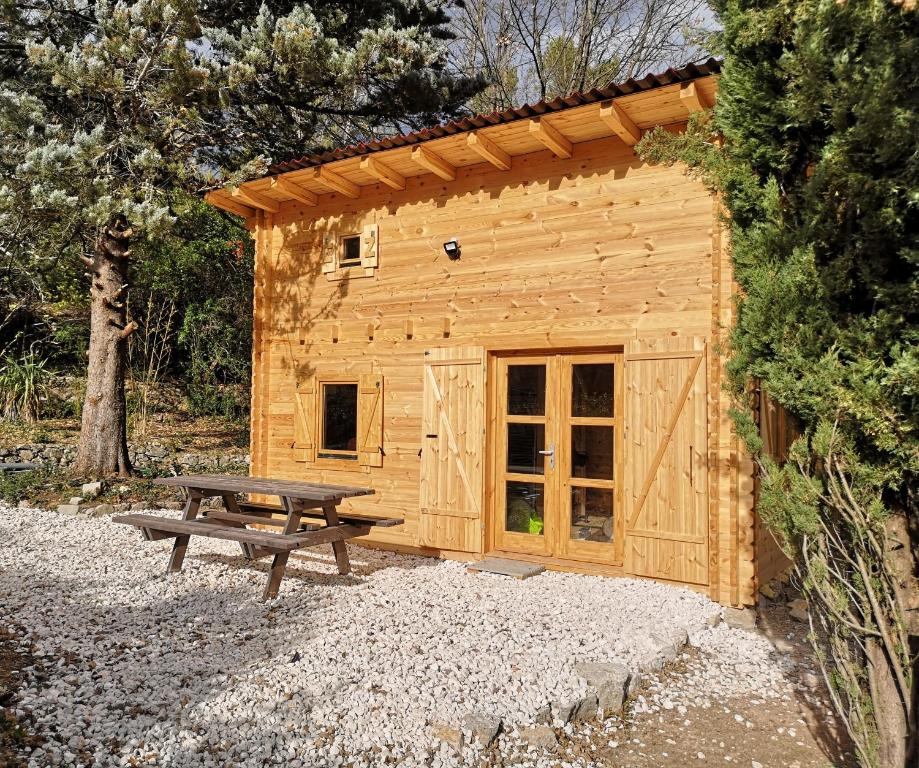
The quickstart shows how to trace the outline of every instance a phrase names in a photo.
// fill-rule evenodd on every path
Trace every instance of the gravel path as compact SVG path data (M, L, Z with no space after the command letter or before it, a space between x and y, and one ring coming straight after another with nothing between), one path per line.
M53 666L24 686L18 706L30 712L47 743L30 757L33 765L291 766L454 765L494 759L469 748L461 759L433 739L437 724L458 724L465 714L478 713L501 718L510 734L499 741L501 750L527 751L511 733L532 723L546 704L583 696L586 684L573 673L576 662L620 662L633 669L648 664L657 650L651 635L686 630L695 644L727 660L718 677L733 677L755 635L707 624L719 606L693 592L652 582L548 573L523 581L467 573L461 564L351 547L354 575L338 577L330 553L317 551L293 557L277 601L260 603L266 561L244 564L232 542L193 539L182 575L167 578L163 573L170 542L143 543L135 530L100 519L63 517L55 512L0 507L0 613L10 625L22 625L31 635L33 653ZM749 681L732 682L731 695L755 690L765 697L781 685L781 666L768 660L768 650L755 644Z

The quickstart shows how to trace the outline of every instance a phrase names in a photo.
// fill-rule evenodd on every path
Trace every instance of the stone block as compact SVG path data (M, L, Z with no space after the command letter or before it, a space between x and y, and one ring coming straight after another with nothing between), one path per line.
M457 753L461 754L464 746L464 737L461 729L447 725L441 724L434 727L434 735L435 741L445 743L454 749Z
M562 701L553 702L551 707L552 711L553 722L557 725L562 726L570 722L579 702L576 700L570 702Z
M72 505L78 505L82 503L83 501L83 497L79 496L70 497L68 504Z
M72 504L62 504L57 507L58 513L71 516L75 516L79 514L80 510L80 506Z
M585 679L596 695L598 706L605 716L619 712L628 694L628 686L631 675L630 671L624 665L616 663L610 663L588 662L575 665L575 670L579 677Z
M522 729L520 733L522 740L530 747L539 749L554 750L558 743L558 739L552 728L542 725L538 725L528 728Z
M571 717L571 722L582 722L590 720L596 720L599 707L597 691L588 690L587 694L578 701Z
M465 715L462 722L462 730L471 732L472 738L478 741L482 746L487 747L491 745L497 737L501 729L502 721L498 718L475 713Z
M787 606L790 617L796 621L807 623L808 621L808 610L807 601L802 598L798 598L788 603Z
M756 629L756 613L751 609L738 609L725 607L723 611L724 622L733 628L742 629L750 631Z
M114 514L115 510L112 504L102 503L91 509L90 514L94 517L100 517Z
M95 481L93 482L86 483L81 486L81 494L84 499L91 499L95 498L101 494L103 490L103 481Z

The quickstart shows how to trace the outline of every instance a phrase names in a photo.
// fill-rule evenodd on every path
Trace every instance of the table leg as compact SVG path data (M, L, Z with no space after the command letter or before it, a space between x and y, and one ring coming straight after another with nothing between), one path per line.
M285 551L276 553L273 558L270 574L263 595L263 601L277 597L284 574L290 553Z
M181 571L182 566L190 538L189 534L177 536L174 541L171 555L167 568L167 573L173 573ZM198 513L201 501L201 496L190 490L182 516L182 520L194 520Z
M227 493L222 496L227 511L237 514L242 514L234 494ZM253 553L251 547L244 542L240 542L240 547L243 554L246 559L253 559ZM244 528L248 527L244 523L229 521L221 521L226 525L234 527Z
M270 574L263 595L263 600L268 600L277 596L290 554L289 551L275 553L273 559ZM283 534L291 534L298 531L302 515L302 503L292 498L280 496L281 506L287 513L287 519L282 530Z
M351 571L350 562L345 541L339 541L332 542L332 546L338 569L340 575L348 575ZM336 508L337 502L323 505L323 511L327 526L335 526L339 524Z

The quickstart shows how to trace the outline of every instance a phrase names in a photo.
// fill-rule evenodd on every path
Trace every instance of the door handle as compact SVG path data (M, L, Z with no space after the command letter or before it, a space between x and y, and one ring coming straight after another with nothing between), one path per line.
M549 468L554 470L555 466L555 451L554 444L550 444L549 449L547 450L540 450L538 454L549 457Z

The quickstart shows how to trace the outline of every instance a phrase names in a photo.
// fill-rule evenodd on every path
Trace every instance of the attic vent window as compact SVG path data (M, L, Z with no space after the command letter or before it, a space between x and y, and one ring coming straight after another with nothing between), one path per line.
M347 236L342 238L342 250L339 265L341 267L348 267L361 266L361 239L360 235Z

